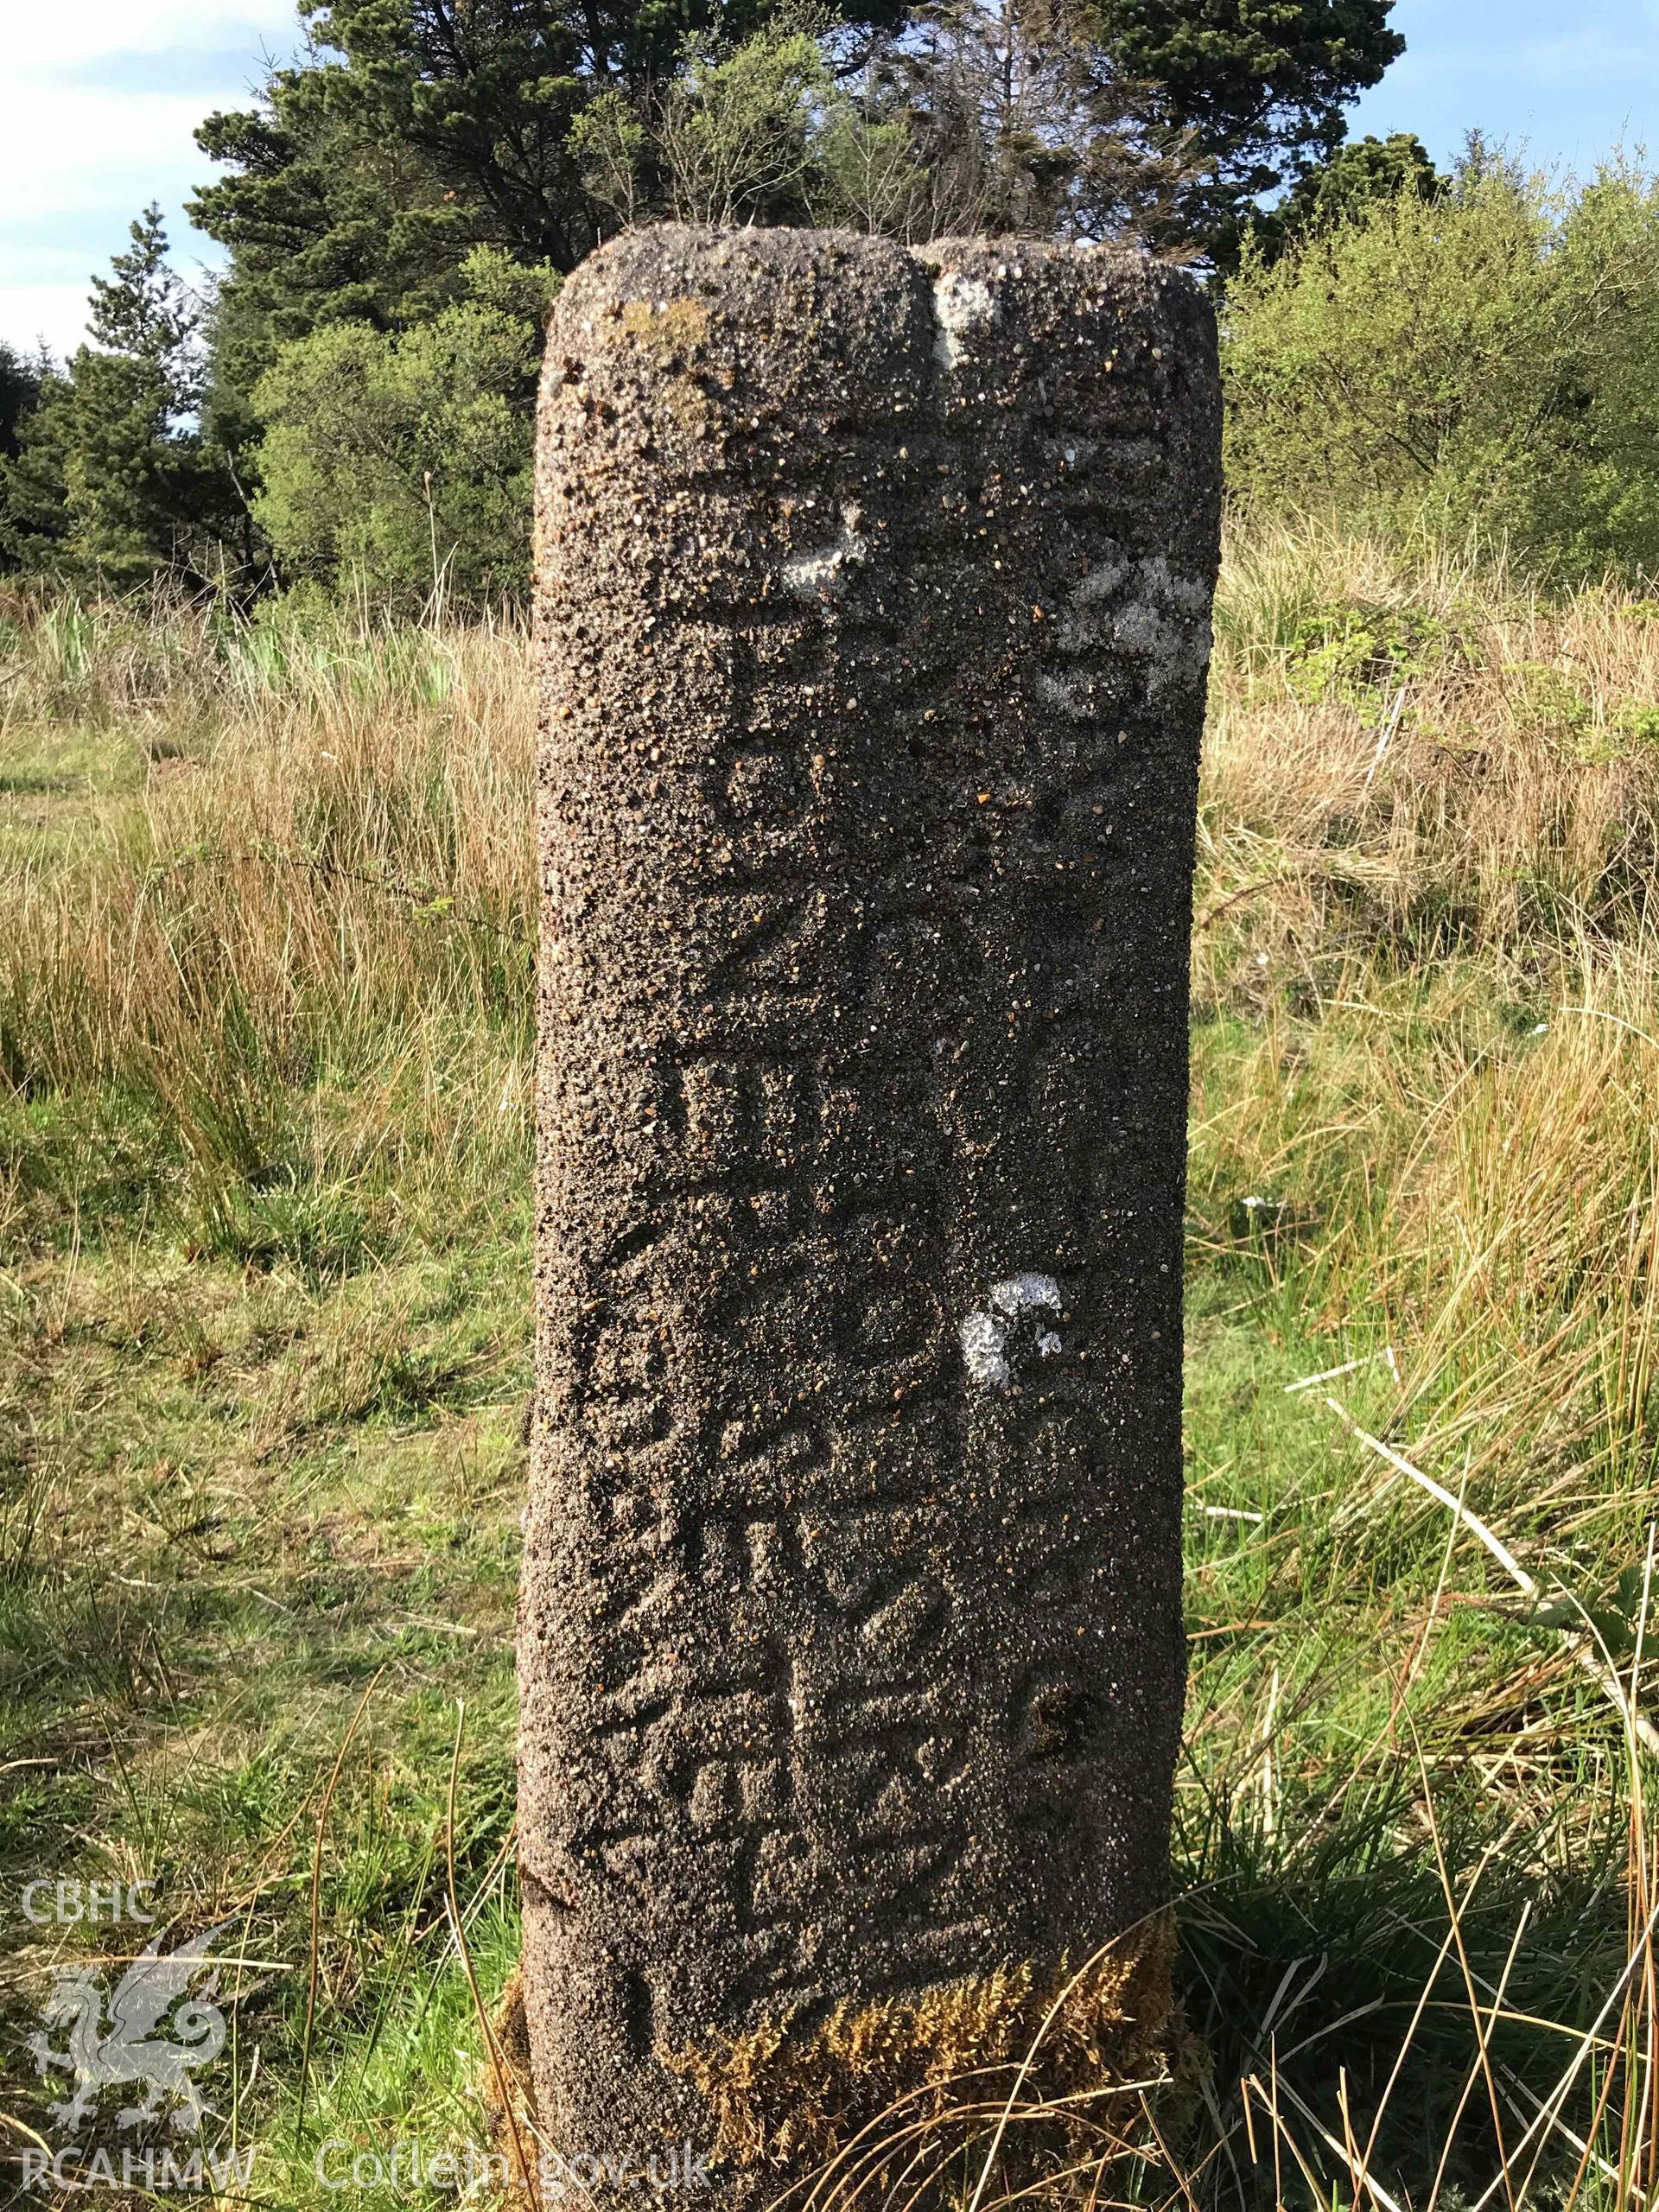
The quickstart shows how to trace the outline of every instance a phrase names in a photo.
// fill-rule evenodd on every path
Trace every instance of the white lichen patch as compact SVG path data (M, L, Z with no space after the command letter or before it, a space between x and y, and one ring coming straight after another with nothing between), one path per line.
M1011 1380L1011 1369L1006 1355L1007 1325L989 1313L982 1311L970 1313L962 1323L960 1334L964 1360L970 1378L983 1386L1006 1389Z
M989 327L995 317L995 301L988 285L981 279L967 277L956 271L946 271L935 280L932 289L935 315L938 328L935 342L935 357L944 368L953 369L968 349L968 340Z
M1090 696L1090 685L1084 678L1059 678L1046 671L1040 671L1036 677L1036 688L1039 696L1049 705L1070 719L1081 721L1091 719L1095 711Z
M1210 593L1203 580L1173 573L1166 556L1160 555L1137 561L1121 556L1102 560L1070 593L1054 627L1053 647L1069 658L1084 662L1103 656L1140 664L1153 703L1168 703L1204 673L1211 656ZM1074 720L1087 720L1096 712L1091 672L1084 666L1075 673L1045 671L1038 677L1038 690L1046 701Z
M1047 1274L1025 1273L994 1284L988 1294L987 1309L970 1313L961 1324L960 1338L969 1379L985 1388L1007 1389L1014 1376L1008 1343L1020 1317L1029 1311L1061 1311L1062 1295L1058 1281ZM1050 1357L1063 1349L1062 1339L1053 1331L1044 1329L1035 1338L1039 1357Z
M832 593L839 588L842 570L850 566L861 565L868 558L868 541L859 532L860 510L855 505L843 506L842 535L838 542L820 550L795 556L785 563L782 576L785 588L798 597L816 598L827 590Z
M1091 611L1101 607L1133 576L1135 564L1125 558L1098 563L1074 588L1066 601L1060 624L1059 641L1065 649L1076 649L1080 644L1094 643L1100 626L1098 619L1090 620Z

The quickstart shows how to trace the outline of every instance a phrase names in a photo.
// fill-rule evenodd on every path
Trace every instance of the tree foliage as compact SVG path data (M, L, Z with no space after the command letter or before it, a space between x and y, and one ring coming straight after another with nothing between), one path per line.
M1612 564L1635 573L1659 569L1659 183L1625 165L1605 168L1586 187L1560 194L1477 149L1447 188L1426 198L1409 186L1306 233L1274 265L1252 248L1228 296L1224 355L1229 400L1229 467L1236 492L1265 503L1294 499L1395 519L1430 512L1442 523L1504 534L1522 553L1583 574Z
M717 224L831 223L919 241L951 232L1136 238L1168 252L1225 254L1255 195L1296 180L1287 222L1325 221L1335 196L1376 188L1372 157L1334 164L1344 101L1397 51L1386 0L861 0L844 15L816 0L297 0L308 43L294 65L272 68L251 106L208 117L197 142L225 172L201 188L188 212L229 252L229 270L200 307L172 278L154 210L95 295L95 343L12 402L0 372L0 533L14 556L135 580L164 563L206 574L217 536L232 542L244 578L272 556L283 574L336 580L350 571L400 595L429 586L434 558L458 592L493 594L522 577L524 469L537 318L524 303L618 227L663 215Z
M54 382L51 361L42 353L30 357L0 340L0 573L19 565L23 542L34 535L33 502L17 480L17 465L22 453L25 425L40 404L42 394Z
M1096 34L1103 51L1124 75L1150 88L1148 121L1167 143L1186 137L1206 168L1183 193L1160 237L1200 243L1229 266L1261 200L1329 160L1345 136L1344 107L1358 92L1374 84L1404 48L1404 38L1388 26L1394 0L1096 0Z
M681 70L671 79L653 118L670 206L688 221L725 226L810 213L816 124L829 88L823 56L816 41L804 31L766 29L732 52L707 36L686 42Z
M312 43L305 66L272 72L257 109L210 117L197 136L205 151L231 169L192 202L192 218L233 252L237 283L255 291L278 340L330 321L367 320L385 328L420 320L453 297L460 262L477 243L566 271L607 231L646 212L743 207L742 219L799 220L823 206L823 178L840 175L870 221L906 234L974 225L1041 232L1061 222L1090 236L1137 226L1165 245L1228 251L1257 199L1327 159L1342 140L1344 104L1379 76L1402 43L1386 26L1392 0L857 0L825 50L829 15L792 0L300 0ZM836 96L817 102L811 162L801 161L803 105L817 99L827 60Z
M1101 39L1094 0L920 0L911 35L894 50L894 65L912 103L915 139L931 187L925 206L923 235L966 232L1101 238L1168 233L1179 195L1195 183L1205 166L1191 131L1162 132L1152 125L1153 89L1128 74Z
M556 281L551 270L526 272L496 249L476 247L462 265L461 296L426 322L394 333L359 321L327 323L283 348L254 391L254 407L265 429L257 456L262 484L254 511L289 578L357 588L405 607L441 588L446 598L474 602L523 592L527 582L531 506L531 422L542 315Z
M704 73L762 30L794 28L773 0L300 0L312 40L307 66L273 72L256 111L212 116L197 135L203 149L233 172L196 195L192 219L232 250L238 271L264 286L282 336L300 334L320 321L367 319L386 327L419 320L452 296L460 264L474 245L491 244L524 263L568 271L618 219L614 196L589 191L596 149L593 106L635 143L659 113L662 92L690 67ZM863 0L862 25L896 26L899 0Z
M29 357L0 340L0 458L14 459L18 452L22 421L38 402L42 386L50 374L50 363L42 353Z
M1447 187L1450 180L1438 170L1417 136L1402 131L1382 140L1371 136L1342 144L1326 162L1303 175L1274 207L1250 219L1249 235L1259 255L1274 259L1292 239L1333 224L1363 215L1370 204L1406 193L1427 200Z
M1179 189L1198 174L1188 142L1165 147L1146 129L1147 91L1116 71L1093 37L1093 17L1084 0L919 0L902 35L857 36L801 22L763 29L734 49L706 36L685 41L677 69L639 110L619 93L605 93L585 111L574 132L588 192L619 222L662 214L715 224L789 221L849 226L918 241L950 233L1144 237L1171 215Z

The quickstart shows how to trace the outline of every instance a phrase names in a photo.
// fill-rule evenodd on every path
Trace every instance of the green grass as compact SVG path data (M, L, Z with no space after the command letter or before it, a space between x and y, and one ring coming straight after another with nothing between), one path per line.
M258 2144L260 2202L366 2208L385 2192L320 2187L316 2145L448 2147L482 2137L483 2050L446 1903L450 1867L486 2004L513 1964L512 1628L530 1362L531 702L524 645L512 636L213 631L188 618L26 607L13 623L0 745L0 1870L7 1961L0 2002L17 2129L41 2128L46 2097L22 2051L56 1963L121 1948L119 1931L30 1927L11 1906L30 1875L158 1880L166 1913L189 1930L229 1923L236 2045L205 2082L238 2142ZM1527 2193L1527 2126L1579 2054L1530 2194L1634 2204L1652 2177L1655 2000L1644 1974L1586 2044L1652 1899L1651 1859L1624 1714L1460 1519L1354 1433L1356 1425L1461 1497L1541 1582L1583 1600L1617 1641L1653 1520L1659 1237L1659 952L1644 906L1659 768L1621 702L1659 695L1656 626L1605 593L1552 608L1503 578L1290 537L1242 548L1230 571L1204 807L1189 1236L1188 1605L1194 1668L1177 1821L1183 2005L1205 2057L1106 2191L1150 2203L1471 2204ZM1349 605L1405 633L1459 636L1375 700L1342 669L1323 691L1309 677L1308 622ZM1538 703L1567 688L1586 709L1567 727Z
M448 1768L460 1706L467 1710L455 1841L460 1878L477 1914L472 1950L486 1985L499 1986L515 1941L502 1853L511 1817L514 1719L511 1643L528 1369L523 1325L526 1257L523 1203L504 1212L490 1244L319 1278L293 1262L245 1263L104 1235L21 1265L5 1285L0 1406L0 1708L12 1758L0 1823L0 1878L10 1904L31 1873L156 1878L169 1917L235 1924L237 1955L277 1963L242 1974L238 2034L262 2053L247 2107L287 2178L266 2183L283 2202L306 2202L304 2148L323 2133L357 2137L381 2117L444 2135L475 2113L471 2000L448 1943L442 1902ZM330 1804L321 1845L320 1977L306 2120L295 2139L308 1949L309 1881L321 1786L360 1706L361 1718ZM9 2028L39 2005L45 1965L99 1938L86 1929L41 1930L14 1956Z

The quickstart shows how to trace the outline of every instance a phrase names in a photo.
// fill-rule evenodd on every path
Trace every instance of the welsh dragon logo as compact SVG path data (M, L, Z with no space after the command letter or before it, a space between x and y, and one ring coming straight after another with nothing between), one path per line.
M54 2049L46 2034L36 2032L28 2041L42 2081L66 2073L74 2075L73 2091L50 2108L53 2120L74 2130L95 2110L102 2090L118 2085L143 2084L144 2098L118 2111L115 2125L124 2130L137 2128L165 2113L168 2128L194 2136L213 2109L205 2104L192 2075L219 2056L227 2037L224 2013L209 2000L219 1989L216 1971L191 1995L192 1984L209 1962L211 1946L230 1924L226 1923L164 1955L159 1936L130 1964L110 1998L105 2024L104 1980L90 1966L59 1968L41 2015L49 2027L69 2027L66 2049Z

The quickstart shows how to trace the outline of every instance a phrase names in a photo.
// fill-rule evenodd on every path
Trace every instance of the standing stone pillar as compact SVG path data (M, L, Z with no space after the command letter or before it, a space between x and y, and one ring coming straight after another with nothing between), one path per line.
M537 1419L520 1634L525 1993L542 2128L562 2156L664 2178L671 2140L719 2152L727 2202L763 2202L888 2100L966 2066L1020 2060L1054 1993L1113 1937L1063 2004L1035 2086L1098 2079L1103 2053L1157 2033L1172 1777L1182 1700L1179 1389L1188 938L1196 780L1217 535L1219 406L1211 310L1188 277L1126 256L1016 240L902 248L842 234L664 229L608 245L565 285L549 332L537 494L539 639L544 683Z

